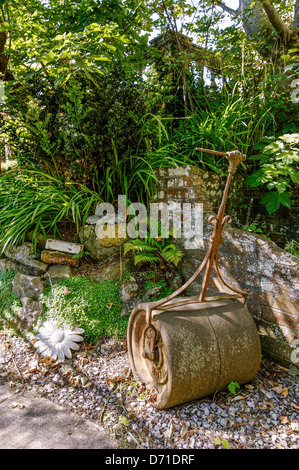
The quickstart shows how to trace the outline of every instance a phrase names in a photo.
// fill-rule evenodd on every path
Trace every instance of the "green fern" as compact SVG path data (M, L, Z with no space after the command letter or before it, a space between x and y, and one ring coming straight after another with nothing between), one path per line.
M169 244L171 245L168 245L163 249L161 253L163 257L164 257L166 261L171 262L177 267L184 255L184 252L175 245L173 244Z
M134 261L135 265L143 263L150 263L152 264L159 263L162 268L165 262L170 263L177 267L184 255L184 252L175 245L171 244L164 246L166 242L167 243L165 239L158 241L155 239L148 238L144 240L138 239L127 242L124 245L124 255L130 252L134 252Z
M151 252L155 250L156 249L154 245L140 239L138 239L125 243L124 248L124 254L126 254L131 251L136 252Z
M156 256L152 253L139 253L134 255L134 264L137 265L143 263L148 263L152 264L159 263L160 261L159 257Z

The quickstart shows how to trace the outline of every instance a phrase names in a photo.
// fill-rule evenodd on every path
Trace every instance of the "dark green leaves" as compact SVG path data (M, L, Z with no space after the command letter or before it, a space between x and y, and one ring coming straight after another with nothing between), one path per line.
M261 199L260 204L264 204L269 214L275 213L282 205L290 209L291 205L291 195L288 191L292 183L299 184L299 172L298 168L299 158L299 150L298 148L299 134L285 134L276 141L266 146L262 156L258 155L254 156L256 160L259 160L261 165L260 169L250 175L245 181L249 185L254 188L264 185L269 191Z
M290 193L286 192L279 194L279 192L274 191L270 191L263 196L260 202L260 204L265 204L267 210L269 214L271 214L277 210L279 209L281 204L286 207L290 208L291 204L290 197Z

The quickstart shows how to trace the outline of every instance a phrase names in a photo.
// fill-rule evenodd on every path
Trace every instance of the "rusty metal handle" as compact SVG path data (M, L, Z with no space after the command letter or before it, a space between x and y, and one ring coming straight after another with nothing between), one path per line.
M226 223L231 223L232 219L229 215L224 216L226 202L229 188L233 174L236 172L238 164L246 160L246 156L237 150L229 152L221 152L213 150L200 148L196 148L196 150L208 153L212 153L218 155L225 156L229 161L228 175L220 206L218 211L217 216L211 216L208 221L214 225L213 233L205 256L202 262L196 271L186 283L173 293L165 298L157 301L139 305L134 309L132 313L142 310L146 310L146 318L147 328L144 333L149 329L154 333L150 349L144 352L144 356L153 361L156 333L155 329L151 322L152 318L152 311L159 308L168 309L162 306L167 303L185 291L190 286L203 270L206 266L206 269L199 297L191 299L187 297L185 303L195 302L202 302L210 300L218 300L222 297L212 297L208 299L205 298L212 267L214 268L218 277L222 284L236 294L228 294L227 297L232 298L239 298L245 303L247 297L246 293L230 286L223 279L218 267L218 250L222 235L223 228ZM183 299L180 303L184 303Z

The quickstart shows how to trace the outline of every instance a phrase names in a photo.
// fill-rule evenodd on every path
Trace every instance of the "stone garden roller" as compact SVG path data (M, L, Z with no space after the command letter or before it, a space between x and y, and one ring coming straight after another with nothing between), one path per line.
M127 338L129 359L134 376L151 388L157 389L156 407L161 410L206 396L225 389L233 381L241 385L253 380L259 369L261 358L261 346L257 328L245 304L248 294L228 285L222 277L218 267L218 248L221 241L224 223L231 223L232 219L229 215L224 215L227 196L230 183L239 163L247 158L239 150L224 153L206 149L196 149L201 151L223 155L229 160L228 176L217 216L210 216L209 221L214 227L206 254L201 264L189 280L173 293L161 300L140 304L133 309L128 326ZM210 276L213 266L222 285L226 287L226 291L217 296L205 297ZM183 293L205 268L201 290L198 297L182 296Z

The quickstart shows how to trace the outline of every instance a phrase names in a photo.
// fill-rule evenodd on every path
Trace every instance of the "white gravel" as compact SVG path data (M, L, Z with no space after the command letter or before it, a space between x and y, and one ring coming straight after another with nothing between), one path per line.
M298 377L271 360L263 357L260 371L251 383L240 388L235 396L230 392L219 392L214 395L172 408L168 410L158 411L155 407L155 390L147 390L142 383L132 377L125 343L110 339L103 340L94 347L90 347L83 343L71 359L64 362L43 360L36 352L31 343L20 338L0 331L0 377L4 377L19 394L25 389L36 393L76 413L86 419L99 423L118 439L121 447L126 448L163 449L207 449L222 448L228 445L232 449L299 449L298 394Z

